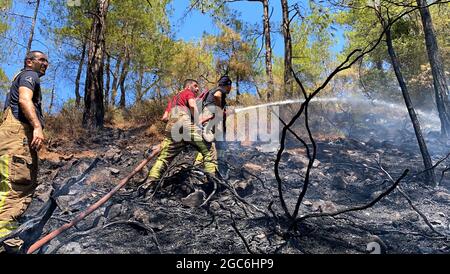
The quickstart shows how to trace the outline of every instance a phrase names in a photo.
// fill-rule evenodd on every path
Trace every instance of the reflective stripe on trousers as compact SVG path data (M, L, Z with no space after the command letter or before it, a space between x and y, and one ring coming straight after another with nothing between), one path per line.
M191 141L184 141L176 142L170 137L166 137L163 141L161 147L161 151L155 163L149 173L149 178L152 180L156 180L160 179L161 175L165 171L172 161L183 149L183 148L189 144L193 145L197 150L203 157L205 159L204 164L204 171L213 174L217 171L217 164L211 153L211 152L201 136L195 129L194 127L191 127Z
M32 196L37 185L37 177L38 161L36 151L30 149L29 143L32 139L33 132L31 126L22 123L15 118L12 113L9 107L4 114L4 118L0 128L0 238L6 236L17 227L16 221L24 212L30 203Z

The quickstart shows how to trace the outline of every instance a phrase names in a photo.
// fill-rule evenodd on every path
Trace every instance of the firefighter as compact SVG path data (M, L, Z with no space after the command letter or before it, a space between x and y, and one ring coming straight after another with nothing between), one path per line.
M209 90L202 101L202 114L201 119L203 122L203 137L206 142L212 156L218 163L218 170L221 177L227 180L228 176L228 168L224 158L227 145L225 138L226 136L226 116L232 114L233 110L226 109L227 105L226 98L231 91L232 87L232 82L228 75L220 78L215 88ZM195 164L197 164L203 160L202 154L198 153L195 160Z
M37 185L38 157L37 153L44 143L44 136L43 132L44 122L41 103L42 97L40 83L40 77L44 76L48 66L47 56L42 51L29 51L24 60L24 67L14 78L9 92L6 98L3 121L0 127L0 238L7 236L13 230L17 228L17 219L22 215L29 205ZM4 248L18 251L24 242L18 238L13 238L3 241Z
M197 81L192 79L187 79L184 83L184 89L173 97L168 107L165 112L170 113L165 115L167 122L165 130L165 137L161 144L161 151L155 163L148 174L149 181L145 184L144 189L150 187L153 183L161 178L162 174L167 168L175 157L189 144L193 145L196 149L205 159L204 164L205 172L215 175L217 169L217 165L212 156L201 135L200 125L203 122L198 120L198 111L196 103L196 97L199 91L199 86Z

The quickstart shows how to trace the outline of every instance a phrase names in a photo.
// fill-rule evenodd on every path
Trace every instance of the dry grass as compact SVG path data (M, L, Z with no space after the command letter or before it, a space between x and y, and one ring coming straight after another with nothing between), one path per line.
M50 143L54 139L64 139L75 140L81 137L86 135L86 130L82 126L82 122L83 112L81 108L77 107L72 103L67 103L61 110L58 114L54 115L50 115L45 117L46 122L45 133Z
M120 128L125 129L133 128L145 125L150 125L156 123L162 115L165 107L165 103L157 101L143 101L133 105L129 108L124 109L116 108L110 108L105 114L105 124Z

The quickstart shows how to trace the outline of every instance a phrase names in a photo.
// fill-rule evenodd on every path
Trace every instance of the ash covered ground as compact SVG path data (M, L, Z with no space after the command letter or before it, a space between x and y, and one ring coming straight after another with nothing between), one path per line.
M138 188L147 171L143 170L103 206L41 249L40 253L103 253L163 254L270 253L292 254L313 253L369 253L367 246L376 243L384 253L450 253L450 179L447 172L450 162L446 157L450 146L436 138L434 131L426 131L427 140L434 164L443 159L434 169L440 186L430 188L422 178L423 163L415 138L410 128L392 123L390 117L380 117L369 114L362 116L349 116L348 110L342 109L330 115L310 118L320 122L311 125L318 149L311 175L309 187L300 207L300 216L310 213L332 212L369 203L392 185L386 172L396 179L408 168L410 173L399 184L412 203L424 216L419 214L399 191L395 190L368 209L342 214L335 217L310 218L299 223L295 230L289 230L290 223L281 208L277 182L274 175L275 152L258 143L231 143L227 155L231 175L227 182L243 200L238 199L230 189L221 188L204 207L192 208L183 203L183 198L190 193L204 176L201 171L192 168L194 152L188 149L178 156L163 183L153 195L139 196ZM46 234L69 221L108 192L144 158L143 152L156 143L146 142L142 129L125 130L106 128L96 136L87 138L70 145L56 140L51 143L47 155L41 163L39 185L32 204L23 217L23 221L32 218L49 198L52 190L68 183L73 184L67 193L57 197L57 208L44 228ZM287 141L287 146L280 163L280 174L283 180L282 189L287 206L292 211L302 188L308 160L303 146L291 136ZM79 177L96 159L98 161L83 179ZM399 124L407 124L402 117ZM368 128L378 123L382 126Z

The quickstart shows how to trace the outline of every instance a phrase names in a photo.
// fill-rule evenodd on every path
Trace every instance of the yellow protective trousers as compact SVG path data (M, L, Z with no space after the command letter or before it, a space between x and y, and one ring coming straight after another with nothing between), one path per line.
M204 137L205 143L213 159L218 166L220 172L227 167L225 161L225 154L227 149L226 140L216 141L214 136L222 136L222 138L225 138L225 129L223 120L219 118L219 122L216 124L212 124L208 121L204 127L204 131L202 135ZM194 165L198 165L205 160L204 159L201 153L197 153L195 160ZM207 117L214 115L208 107L203 110L203 115Z
M36 151L30 148L33 132L32 127L19 121L14 117L10 108L7 108L4 114L3 122L0 127L0 238L7 236L13 230L17 227L17 218L22 215L29 205L37 185L38 158Z
M155 163L149 173L149 180L156 180L160 179L162 174L167 168L175 157L189 144L194 146L199 153L203 156L204 170L209 173L215 174L217 167L217 163L211 153L208 146L204 141L199 130L195 129L197 128L191 124L185 126L190 130L190 136L189 140L174 141L174 140L170 135L170 129L173 124L170 120L166 130L167 134L161 145L161 150L159 155ZM186 119L186 124L191 122ZM182 117L177 117L182 119Z

